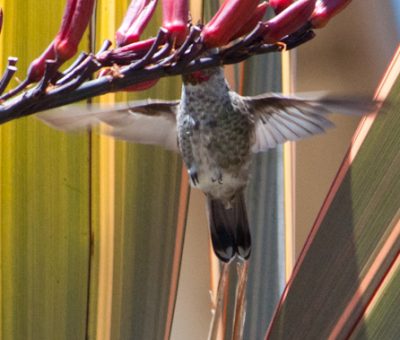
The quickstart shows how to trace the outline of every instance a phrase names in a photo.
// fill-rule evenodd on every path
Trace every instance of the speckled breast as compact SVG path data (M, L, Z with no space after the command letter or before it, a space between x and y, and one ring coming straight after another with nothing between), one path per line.
M229 199L236 191L241 189L246 185L249 171L250 151L254 123L240 96L230 91L222 74L218 73L210 77L207 81L196 84L188 83L184 85L177 120L179 146L185 163L192 178L192 183L208 194L216 198Z

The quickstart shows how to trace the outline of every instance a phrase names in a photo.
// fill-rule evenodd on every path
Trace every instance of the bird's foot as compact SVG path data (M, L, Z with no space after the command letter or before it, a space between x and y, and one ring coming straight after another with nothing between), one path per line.
M198 177L198 174L196 170L192 167L188 170L188 172L189 176L194 187L195 186L199 183Z
M218 182L219 184L223 184L223 176L221 171L217 171L217 172L214 177L213 175L211 178L211 180L213 183Z

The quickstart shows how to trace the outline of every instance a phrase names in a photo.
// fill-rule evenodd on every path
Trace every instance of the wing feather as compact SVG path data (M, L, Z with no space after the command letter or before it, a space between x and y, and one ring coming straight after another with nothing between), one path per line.
M296 97L287 97L276 94L266 94L252 97L243 97L250 110L254 115L255 121L255 141L251 151L256 152L262 152L274 147L287 141L296 141L313 135L320 134L335 125L329 120L325 115L336 112L339 113L359 115L368 113L375 110L378 103L372 100L361 98L346 98L324 97L317 99L303 99Z
M54 128L65 131L77 131L91 128L101 123L105 123L106 127L103 132L116 138L136 143L160 145L167 149L178 151L177 142L176 119L176 112L180 101L143 100L145 101L138 101L127 104L117 104L116 106L102 107L86 107L83 105L73 105L64 107L49 111L36 115L42 121Z

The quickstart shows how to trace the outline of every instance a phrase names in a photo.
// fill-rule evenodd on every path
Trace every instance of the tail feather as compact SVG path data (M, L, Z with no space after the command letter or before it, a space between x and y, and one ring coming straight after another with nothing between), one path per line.
M221 200L213 199L209 197L207 199L208 205L209 221L212 243L214 251L218 258L224 262L228 262L236 255L237 255L245 259L249 258L251 250L251 240L246 208L243 193L238 193L231 202L231 207L227 209Z

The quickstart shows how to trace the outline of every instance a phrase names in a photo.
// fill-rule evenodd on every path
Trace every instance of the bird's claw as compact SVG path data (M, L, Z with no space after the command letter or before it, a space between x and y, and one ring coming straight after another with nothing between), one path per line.
M190 177L192 183L195 187L199 182L198 177L198 174L196 170L192 168L191 167L188 171L188 173Z

